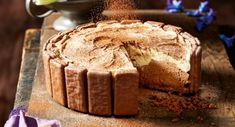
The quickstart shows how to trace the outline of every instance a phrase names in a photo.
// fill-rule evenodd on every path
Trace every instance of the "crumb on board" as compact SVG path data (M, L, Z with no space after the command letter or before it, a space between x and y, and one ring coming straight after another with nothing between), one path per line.
M200 97L196 95L195 96L187 97L178 96L171 94L167 93L169 94L163 96L155 95L150 95L148 98L152 106L161 107L165 107L168 111L175 112L180 115L184 110L195 110L212 109L216 109L217 107L216 105L210 102L205 99L203 99Z

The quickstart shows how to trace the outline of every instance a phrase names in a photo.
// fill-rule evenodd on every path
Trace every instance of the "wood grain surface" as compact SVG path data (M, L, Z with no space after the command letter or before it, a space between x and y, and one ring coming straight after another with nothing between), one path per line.
M32 85L34 78L34 76L38 59L39 52L40 36L40 30L38 29L28 29L26 32L26 38L30 40L25 41L23 48L22 58L23 60L21 64L21 69L19 79L19 81L17 85L17 92L15 96L16 98L14 99L19 101L15 101L14 107L20 107L25 105L26 102L27 104L30 97L32 89Z

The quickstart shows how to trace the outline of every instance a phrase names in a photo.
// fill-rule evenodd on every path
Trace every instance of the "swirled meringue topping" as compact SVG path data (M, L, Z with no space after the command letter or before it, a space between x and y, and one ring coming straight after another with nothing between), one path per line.
M103 69L111 71L122 68L127 68L140 67L144 65L148 65L151 60L162 61L173 63L180 69L185 72L188 72L190 69L190 56L193 52L193 48L196 44L196 42L191 42L181 35L179 31L170 28L173 26L164 26L160 23L147 22L143 23L139 21L124 21L120 22L114 21L108 21L102 22L95 24L88 24L84 26L79 27L71 31L60 34L50 40L51 44L48 44L46 48L49 53L53 57L57 57L66 61L70 63L88 68Z

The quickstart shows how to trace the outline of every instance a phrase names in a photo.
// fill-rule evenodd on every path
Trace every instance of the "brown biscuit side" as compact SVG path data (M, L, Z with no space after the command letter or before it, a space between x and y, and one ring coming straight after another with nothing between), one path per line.
M139 74L137 70L135 69L130 69L126 70L117 70L114 75L114 115L136 115L138 112L138 103L137 99L139 87Z
M112 114L112 103L111 96L111 73L109 72L103 71L89 70L87 75L88 89L88 106L89 114L102 115L108 116Z
M53 95L51 82L50 67L49 60L50 62L50 56L47 54L46 53L44 50L42 53L43 60L44 70L45 79L46 87L48 93L52 98Z
M196 92L195 90L196 93L198 91L201 84L201 60L202 50L201 46L198 46L195 53L195 61L196 59L195 65L196 63L195 68L195 88Z
M87 82L86 84L87 69L85 68L72 66L69 66L65 67L65 72L66 88L67 98L68 108L78 111L83 112L87 112Z
M66 91L65 82L64 67L67 66L63 63L61 63L61 61L57 59L51 59L50 62L50 66L51 80L53 95L53 99L60 104L66 106L67 108L67 102Z
M194 91L195 88L194 85L195 87L195 77L194 79L195 75L194 72L195 74L195 51L193 51L192 55L191 53L190 62L190 67L189 76L190 84L189 89L189 93L194 93L195 89Z
M197 93L201 84L201 75L200 77L201 73L201 46L197 46L192 54L190 61L191 67L189 74L190 72L190 78L191 84L190 89L190 93Z

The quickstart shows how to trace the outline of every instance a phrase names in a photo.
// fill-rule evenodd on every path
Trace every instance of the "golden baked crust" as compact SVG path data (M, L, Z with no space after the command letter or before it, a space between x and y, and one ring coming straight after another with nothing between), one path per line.
M63 102L68 99L68 106L73 109L84 112L88 110L90 114L103 115L111 115L114 108L114 115L133 115L138 113L136 104L137 90L129 93L122 92L129 88L138 89L139 80L143 86L151 88L169 91L176 91L182 93L196 93L200 85L200 76L201 52L200 43L196 38L185 32L179 27L174 26L152 21L142 22L138 20L124 20L120 22L114 20L110 21L103 21L96 23L85 24L72 30L57 34L47 41L43 50L43 56L46 78L47 88L51 96L57 100L60 104L67 105ZM86 80L78 81L79 84L82 84L82 89L73 86L75 80L71 79L72 75L62 75L65 71L60 71L67 67L84 68L88 74L82 74L87 76ZM82 103L74 101L73 97L81 99L83 105L79 107L74 105ZM126 104L130 110L123 111L119 110ZM54 61L59 61L58 71L55 69ZM59 72L59 78L60 82L54 80L56 76L55 72ZM134 101L128 105L125 101L132 98ZM75 75L81 75L79 71L71 71ZM67 89L67 95L64 94L63 89L65 85ZM97 100L93 97L102 98L107 101ZM83 108L86 104L90 105L87 109ZM73 93L73 88L80 94ZM128 83L128 80L132 80L134 83ZM112 102L109 98L114 99L114 105ZM119 99L127 96L127 99ZM87 90L84 86L88 86ZM61 101L57 96L60 96ZM85 99L87 95L88 100ZM106 91L110 88L110 91Z

